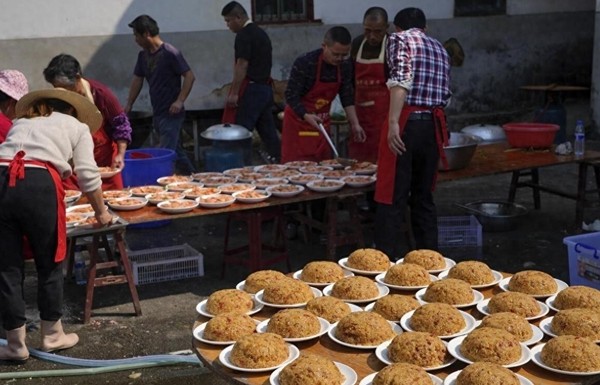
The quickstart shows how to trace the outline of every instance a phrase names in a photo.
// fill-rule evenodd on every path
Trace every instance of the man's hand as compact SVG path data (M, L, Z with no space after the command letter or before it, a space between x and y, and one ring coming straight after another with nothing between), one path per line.
M322 123L322 119L317 116L318 115L306 113L303 118L309 124L317 129L318 129L318 124L321 123Z
M172 103L169 109L169 113L172 114L177 114L182 111L183 106L183 102L176 100L176 101Z
M400 136L399 129L399 124L396 122L388 122L389 126L387 138L389 148L394 154L398 155L402 155L406 150L405 145Z
M238 107L238 103L239 97L237 93L231 93L227 96L226 103L227 107L233 108L237 108Z
M366 141L367 136L364 130L360 125L356 125L356 126L351 127L353 136L354 141L358 143L362 143Z

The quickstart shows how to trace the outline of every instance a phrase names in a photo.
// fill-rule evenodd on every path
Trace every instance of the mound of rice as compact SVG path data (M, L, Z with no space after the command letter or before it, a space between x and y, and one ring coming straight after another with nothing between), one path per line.
M272 282L263 290L263 300L266 302L276 304L294 304L305 303L314 297L313 293L309 285L299 280L294 279L287 277L283 279Z
M600 370L600 347L588 338L572 336L559 336L552 339L545 344L541 351L541 360L547 365L560 370L579 372L588 372Z
M587 308L596 310L600 309L600 290L585 286L570 286L559 292L554 301L554 306L559 309L582 308Z
M352 300L363 300L375 298L379 296L379 291L375 282L368 278L361 276L349 276L351 277L346 277L336 282L333 286L331 294L333 296L341 299Z
M300 279L306 282L315 283L332 283L344 278L344 272L340 265L334 262L328 261L313 261L305 265L300 275Z
M482 361L491 362L503 365L509 364L519 360L521 356L521 346L516 337L505 330L487 327L482 327L474 330L466 336L459 348L461 353L467 358L473 362Z
M553 332L558 335L570 335L582 337L588 337L594 340L600 340L600 312L584 308L573 308L559 311L553 318L551 324Z
M458 263L449 270L448 274L448 278L454 278L463 280L467 282L471 285L482 285L490 283L494 281L494 276L492 271L487 264L479 261L463 261Z
M539 304L535 298L528 294L518 292L509 292L505 292L494 295L490 300L488 304L489 313L510 312L526 317L532 317L538 315L541 310Z
M306 305L306 309L317 316L325 319L331 323L337 322L346 315L351 312L350 306L341 300L341 299L330 296L323 296L311 299Z
M279 365L289 357L289 351L287 345L281 336L271 333L257 333L241 337L233 346L230 356L230 360L235 366L254 369L271 367Z
M279 385L320 385L325 384L340 385L346 380L333 361L322 356L306 353L302 353L299 358L294 361L283 368L279 375Z
M404 257L403 263L412 263L417 264L423 266L427 270L437 270L446 268L446 263L442 255L436 251L427 249L416 249L418 250L413 250L407 253Z
M469 365L462 370L457 377L456 381L456 385L520 385L521 383L517 376L510 370L498 364L487 362L476 362Z
M430 303L421 306L415 310L409 321L410 327L415 331L428 332L437 336L445 336L457 333L466 327L465 320L459 310L448 304L442 303Z
M490 327L505 330L513 335L521 342L527 341L533 337L533 331L530 324L524 317L514 313L508 312L501 312L488 315L483 318L481 325L481 327Z
M208 340L217 341L236 341L243 336L255 333L256 329L256 323L252 318L245 314L229 312L217 315L209 320L206 325L203 333L203 337Z
M534 295L552 295L558 290L558 286L554 278L545 272L534 270L524 270L513 275L509 281L508 286L508 290Z
M446 361L448 354L446 347L440 338L429 333L423 332L405 332L395 337L388 347L388 354L390 359L395 362L403 362L417 365L424 368L431 367L440 366Z
M431 281L430 275L425 268L419 265L411 263L403 263L401 264L396 264L389 268L384 277L383 281L391 285L404 286L427 286Z
M206 304L206 308L208 312L214 315L230 312L246 313L254 307L254 303L252 297L246 292L235 289L222 289L224 290L219 290L211 294L208 298Z
M301 309L285 309L279 311L271 317L267 325L267 332L278 334L285 338L298 338L316 335L320 330L320 323L316 315L307 310Z
M397 363L387 366L376 374L371 385L433 385L433 382L431 378L424 369L416 365L405 363Z
M370 248L364 248L362 249L358 249L352 252L348 257L347 262L347 266L358 270L369 271L385 271L390 268L391 263L388 256L384 253L378 250Z
M470 284L460 279L448 278L432 282L427 288L423 296L423 299L428 302L436 302L447 303L453 305L467 304L473 302L474 298L473 290L471 288Z
M336 338L347 343L357 345L377 345L385 341L392 339L395 335L390 324L380 315L376 313L363 311L361 312L353 312L345 316L338 322L335 334Z
M272 270L263 270L252 273L246 278L244 286L244 291L249 293L254 294L261 290L265 289L268 284L278 280L282 280L286 276L284 274L278 271Z
M399 321L402 316L409 311L417 309L421 304L414 298L397 294L389 294L377 300L374 305L373 311L380 314L386 319L392 321Z

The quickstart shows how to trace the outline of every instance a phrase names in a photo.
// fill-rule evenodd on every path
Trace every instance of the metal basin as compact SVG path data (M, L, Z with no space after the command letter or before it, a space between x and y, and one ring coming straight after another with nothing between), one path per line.
M482 145L506 141L506 135L503 128L499 126L495 125L483 124L478 124L465 127L461 130L461 132L481 138L479 145Z
M446 171L460 169L466 167L469 163L475 152L479 140L474 136L462 133L452 132L449 139L449 145L443 148L444 150L448 164L448 168L443 167L441 160L439 164L438 169L442 171Z
M459 206L466 209L475 215L481 224L484 230L493 232L508 231L512 230L516 228L521 218L528 213L528 209L521 205L514 203L503 201L476 201Z

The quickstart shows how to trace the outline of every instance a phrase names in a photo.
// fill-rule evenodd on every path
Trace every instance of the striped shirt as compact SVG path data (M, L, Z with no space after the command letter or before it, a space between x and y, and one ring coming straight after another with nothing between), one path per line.
M448 104L452 94L449 88L450 80L449 76L450 68L450 60L446 50L440 42L426 35L422 29L414 28L408 30L390 34L386 55L389 69L388 88L399 86L404 88L408 91L406 105L434 107L439 106L443 107Z

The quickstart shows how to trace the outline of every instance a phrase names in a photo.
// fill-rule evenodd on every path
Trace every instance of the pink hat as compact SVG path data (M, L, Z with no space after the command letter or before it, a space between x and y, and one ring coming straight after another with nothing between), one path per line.
M27 80L23 74L19 71L15 70L2 70L0 73L0 91L4 92L5 94L18 101L21 97L28 93L29 89Z

